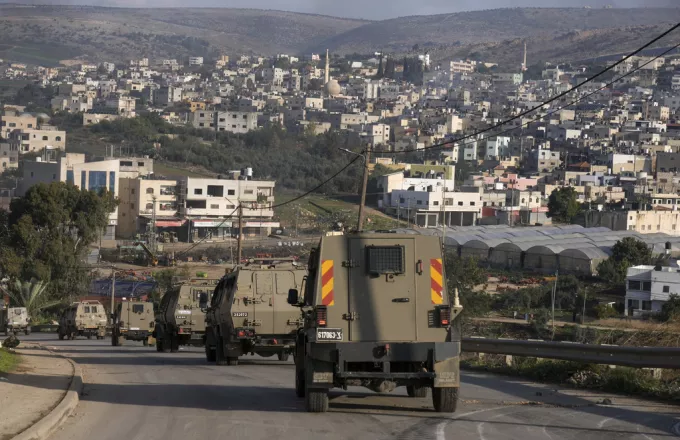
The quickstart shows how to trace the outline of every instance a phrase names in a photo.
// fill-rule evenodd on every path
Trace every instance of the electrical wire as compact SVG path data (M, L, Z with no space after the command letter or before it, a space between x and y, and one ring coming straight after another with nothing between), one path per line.
M468 139L474 138L480 135L501 127L531 113L568 95L615 68L626 61L665 37L680 27L680 22L625 57L591 77L573 87L566 91L561 93L538 105L522 112L509 119L498 123L487 128L465 136L418 150L408 150L396 152L391 152L392 155L426 151L440 149L448 145Z
M177 258L178 257L185 254L189 252L198 246L205 241L208 237L206 236L187 249L184 250L177 254ZM221 223L216 226L216 228L219 228L227 222L227 220L232 218L235 212L239 210L241 208L241 204L239 204ZM189 222L192 219L188 219Z

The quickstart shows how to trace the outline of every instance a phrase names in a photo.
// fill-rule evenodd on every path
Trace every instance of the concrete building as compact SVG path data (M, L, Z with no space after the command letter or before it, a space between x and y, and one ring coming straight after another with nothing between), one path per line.
M83 113L83 126L94 125L106 120L107 121L113 121L121 118L122 116L117 114L97 113Z
M5 110L0 117L0 136L4 139L9 139L10 133L15 130L19 130L36 129L38 126L38 122L37 117L27 113L22 113L11 110Z
M15 130L10 133L8 140L12 148L22 154L32 152L40 152L47 148L65 150L66 140L66 132L50 126L42 126L42 129L25 129Z
M272 221L274 213L272 208L274 200L274 192L275 182L271 181L237 180L231 179L184 178L178 182L179 206L179 213L181 217L190 221L190 226L192 230L191 239L207 237L225 237L233 235L232 226L238 227L237 210L238 205L243 206L243 225L244 235L254 235L269 234L272 228L278 228L280 223ZM252 170L244 172L246 178L248 174Z
M189 57L188 62L190 66L199 66L203 65L204 61L204 58L202 57Z
M486 144L485 159L487 160L500 159L509 156L510 137L496 136L486 140Z
M18 168L18 159L19 155L17 150L13 148L11 144L5 143L0 142L0 173L7 169L14 169Z
M630 267L627 272L626 283L625 310L625 315L635 317L647 314L659 313L663 305L669 298L671 294L680 295L680 273L678 268L664 267L656 268L653 266L642 265Z
M246 133L252 130L256 130L258 126L257 124L259 112L243 112L227 111L225 112L215 112L215 127L217 131L225 131L235 133Z
M128 96L114 96L106 99L106 106L116 111L119 116L126 117L136 117L136 98Z
M450 73L473 73L475 70L477 62L469 60L462 60L458 61L450 61Z
M167 106L182 100L182 93L183 91L181 87L168 86L161 87L154 92L154 104L159 105Z
M195 128L203 128L208 129L215 130L215 117L217 113L212 111L199 110L191 113L190 120L192 124Z
M133 238L137 235L147 232L155 212L156 224L156 231L160 232L167 229L177 233L179 237L186 222L178 217L178 205L177 184L176 180L157 180L142 178L120 178L120 184L119 197L120 201L119 208L118 236L124 238Z

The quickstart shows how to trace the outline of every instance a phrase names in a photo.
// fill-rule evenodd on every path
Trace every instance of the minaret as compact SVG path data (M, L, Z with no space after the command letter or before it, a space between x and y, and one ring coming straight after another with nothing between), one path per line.
M329 82L330 78L329 74L330 72L329 59L329 50L327 49L326 57L325 74L325 80L324 84L326 84Z
M524 45L524 54L523 58L522 71L526 71L528 67L527 64L527 44L525 40Z

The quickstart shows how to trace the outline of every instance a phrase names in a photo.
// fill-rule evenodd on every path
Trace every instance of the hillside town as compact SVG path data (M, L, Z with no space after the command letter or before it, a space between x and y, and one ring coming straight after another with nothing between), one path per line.
M246 206L239 218L243 237L264 236L292 227L279 221L274 206L276 181L258 177L258 163L240 170L225 170L216 178L189 177L169 178L154 172L154 157L114 154L104 158L69 151L69 132L51 124L51 115L69 113L89 127L153 112L170 124L220 133L244 134L269 127L316 136L336 131L352 133L372 155L369 166L377 183L376 209L419 230L448 227L447 238L461 253L505 267L552 272L558 270L591 276L621 237L632 236L647 242L655 252L680 255L680 232L677 228L680 198L680 134L680 55L631 57L622 62L613 58L601 66L614 66L608 77L584 83L594 71L593 64L528 66L526 47L523 61L503 69L492 61L457 60L435 64L428 53L397 59L385 53L341 58L328 53L299 57L283 54L270 58L250 56L151 60L144 58L122 63L106 62L52 68L3 63L0 72L5 80L30 82L55 91L49 111L31 111L30 107L4 103L0 124L2 169L19 174L12 187L1 189L4 208L38 182L62 181L87 190L107 189L120 200L103 235L104 241L149 239L149 235L184 242L231 240L238 233L237 206ZM552 193L570 187L581 208L576 216L557 220L583 229L560 230L548 208ZM631 309L652 310L651 299L630 303ZM406 154L420 162L404 163ZM641 300L631 292L630 301Z

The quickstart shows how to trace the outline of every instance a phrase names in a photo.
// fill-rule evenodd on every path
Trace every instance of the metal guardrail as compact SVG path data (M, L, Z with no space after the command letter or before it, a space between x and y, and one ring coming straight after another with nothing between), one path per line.
M507 355L543 358L589 363L644 368L655 368L680 369L680 348L642 347L634 347L607 345L580 344L567 342L530 341L477 338L462 338L462 351L466 352Z

